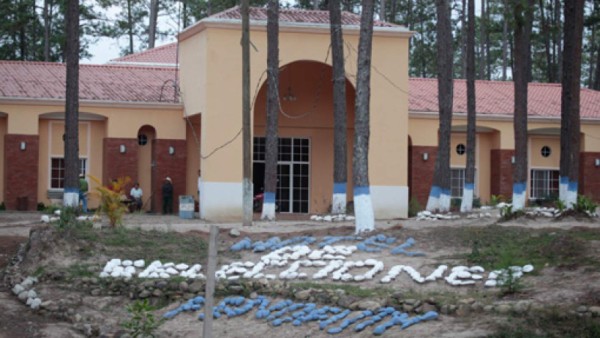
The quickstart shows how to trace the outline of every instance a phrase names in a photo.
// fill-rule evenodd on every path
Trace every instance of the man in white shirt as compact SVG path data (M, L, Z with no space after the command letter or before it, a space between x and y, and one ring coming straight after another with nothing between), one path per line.
M143 198L142 200L143 193L142 189L140 187L138 182L137 181L132 189L131 188L130 195L133 200L134 200L135 204L135 210L137 211L141 210L143 203Z

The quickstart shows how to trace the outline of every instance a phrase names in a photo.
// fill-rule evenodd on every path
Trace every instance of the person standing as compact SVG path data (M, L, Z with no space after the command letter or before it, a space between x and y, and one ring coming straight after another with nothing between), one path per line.
M87 207L87 196L89 188L88 184L85 178L84 174L80 174L79 177L79 199L82 205L82 210L83 214L88 212Z
M198 170L198 179L197 184L198 198L198 202L200 205L201 191L202 179L201 174L201 170Z
M140 211L143 205L143 192L138 182L137 181L130 191L130 195L134 202L135 208L136 211Z
M166 178L162 186L163 209L163 214L172 214L173 210L173 188L172 181L170 177L166 177Z

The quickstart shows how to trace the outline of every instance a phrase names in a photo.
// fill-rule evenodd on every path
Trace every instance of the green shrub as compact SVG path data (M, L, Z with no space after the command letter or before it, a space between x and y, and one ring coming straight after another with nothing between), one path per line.
M408 213L409 217L415 217L422 209L422 207L418 201L415 197L412 197L409 203L409 208Z
M125 186L132 180L128 177L121 177L112 183L112 187L103 186L98 178L91 175L88 176L97 184L96 193L100 195L100 205L98 211L107 215L110 225L114 227L121 224L123 216L128 210L128 207L124 204Z
M596 210L598 206L592 199L586 196L582 195L578 195L576 204L574 206L574 210L577 212L588 214L590 216L592 216L596 215Z
M127 307L127 311L131 317L128 321L124 322L122 325L132 337L156 337L155 334L156 329L163 323L164 319L157 320L151 312L156 309L150 305L147 299L142 300L138 300Z

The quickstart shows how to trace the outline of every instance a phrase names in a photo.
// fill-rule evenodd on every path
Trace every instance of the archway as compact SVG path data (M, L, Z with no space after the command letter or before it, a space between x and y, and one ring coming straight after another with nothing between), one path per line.
M279 117L279 145L278 183L276 202L279 212L300 213L326 213L331 203L333 188L333 139L334 129L332 68L329 64L313 61L303 60L286 64L280 68L279 94L281 107ZM253 179L255 195L259 193L264 186L264 138L266 134L267 81L259 89L253 111L254 117ZM348 171L348 181L351 181L355 89L347 79L346 84Z
M153 141L156 137L156 132L155 128L149 125L144 125L138 130L137 137L139 150L138 151L138 162L137 166L138 170L137 175L138 179L137 179L143 192L143 204L142 209L146 211L157 211L156 206L154 206L152 195L155 189L152 185L154 173L153 167L154 168L152 156L152 151Z

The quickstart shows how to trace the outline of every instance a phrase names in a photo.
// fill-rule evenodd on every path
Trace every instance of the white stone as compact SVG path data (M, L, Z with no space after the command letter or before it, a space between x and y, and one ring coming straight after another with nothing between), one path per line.
M123 262L122 260L122 264L125 268L126 267L133 265L133 262L130 260L124 260Z
M187 270L189 267L190 266L184 263L180 263L175 266L176 269L180 271Z
M141 268L145 266L145 261L142 259L134 261L133 265L136 267Z
M526 265L522 267L522 271L526 273L532 272L534 270L534 266L529 264L527 265Z

